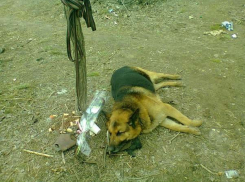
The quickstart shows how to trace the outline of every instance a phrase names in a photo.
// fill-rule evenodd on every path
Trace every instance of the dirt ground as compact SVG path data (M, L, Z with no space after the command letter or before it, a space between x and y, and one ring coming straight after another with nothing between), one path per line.
M63 153L54 150L54 143L59 134L58 130L49 132L50 127L61 124L63 113L71 113L75 108L75 76L73 63L67 60L65 40L66 32L66 21L64 16L62 3L58 0L53 1L29 0L7 0L0 2L0 47L5 49L0 55L0 181L110 181L184 181L188 182L225 181L245 181L245 104L244 100L245 88L245 40L245 4L243 0L232 1L228 0L177 0L159 1L147 4L129 3L122 4L115 0L101 1L92 1L93 15L98 29L94 33L82 23L86 45L88 80L88 103L96 90L110 89L109 83L112 72L123 65L139 66L153 71L174 74L180 74L185 87L162 89L159 93L163 101L170 103L190 118L204 120L204 124L200 128L202 135L198 136L174 132L162 127L140 137L143 148L135 152L137 156L133 158L125 153L115 156L104 158L104 150L106 138L106 130L104 121L98 123L102 130L97 136L91 138L89 142L92 149L91 157L75 156L73 148ZM229 180L223 172L233 169L239 171L239 178ZM234 31L228 31L219 27L223 21L234 21ZM25 149L52 155L52 158L26 153ZM222 34L214 36L206 32L223 30ZM110 111L112 100L111 97L106 104L106 110ZM49 115L58 115L50 121ZM238 38L232 38L231 34L236 34Z

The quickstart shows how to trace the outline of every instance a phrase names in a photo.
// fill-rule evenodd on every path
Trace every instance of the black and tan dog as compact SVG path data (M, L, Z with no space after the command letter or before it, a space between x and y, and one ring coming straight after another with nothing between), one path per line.
M197 135L200 135L200 131L197 127L201 125L203 121L191 120L184 115L179 111L170 105L162 102L156 91L157 90L163 87L174 86L181 86L181 82L171 81L165 81L168 80L176 80L180 79L180 75L172 75L153 72L137 67L130 67L126 66L119 69L114 72L111 79L112 93L115 102L112 113L108 122L107 121L107 126L110 136L109 151L114 152L119 151L126 142L134 139L142 133L146 133L150 132L158 126L163 126L172 130L189 133ZM183 124L176 123L173 119L181 123Z

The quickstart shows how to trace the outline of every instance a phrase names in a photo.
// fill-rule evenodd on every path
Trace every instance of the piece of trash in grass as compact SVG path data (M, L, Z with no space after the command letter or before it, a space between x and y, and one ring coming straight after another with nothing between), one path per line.
M53 119L57 117L57 115L51 115L47 118L47 122L51 122Z
M193 19L194 17L195 16L191 15L190 14L189 19Z
M58 116L56 115L50 115L49 118L51 119L53 119Z
M69 114L67 113L63 113L64 118L65 117L69 116Z
M71 134L60 134L60 135L57 139L54 145L55 145L56 150L60 151L64 151L72 147L76 144L76 141L71 138Z
M70 128L67 128L66 130L67 132L72 133L74 131Z
M204 35L209 35L216 36L222 34L227 34L222 30L214 30L212 31L204 32Z
M61 95L67 93L67 90L66 89L62 89L62 90L57 92L57 94Z
M111 19L109 16L105 15L106 20L107 19Z
M233 22L224 21L223 23L222 21L222 26L224 27L229 31L233 31Z
M229 171L225 171L226 177L230 179L233 178L238 178L239 176L238 172L235 170L227 170Z
M100 131L100 129L95 123L98 117L101 110L104 105L107 98L107 95L105 91L96 91L95 95L92 101L89 106L83 114L78 123L77 121L78 127L78 132L79 134L77 138L77 146L78 144L77 152L75 153L79 154L80 152L86 155L87 156L89 156L91 152L91 148L89 146L87 142L87 133L92 132L97 135Z
M232 34L231 37L235 39L236 37L237 39L237 35L236 34Z

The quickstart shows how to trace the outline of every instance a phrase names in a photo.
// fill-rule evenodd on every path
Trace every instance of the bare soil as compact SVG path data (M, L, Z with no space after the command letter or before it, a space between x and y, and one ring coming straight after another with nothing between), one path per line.
M245 58L244 54L245 46L245 4L243 0L232 1L228 0L180 0L154 1L154 3L144 4L122 4L115 0L101 1L92 1L93 15L98 29L94 32L87 28L83 20L82 26L86 44L88 80L88 103L95 91L105 89L110 90L109 82L112 72L116 69L126 65L137 66L153 71L174 74L180 74L185 87L177 88L162 89L159 93L164 102L169 102L190 118L205 121L200 128L202 135L198 136L174 132L162 127L140 137L143 148L135 152L137 156L133 158L125 153L115 156L104 158L104 150L106 138L106 129L103 120L98 123L102 130L98 135L89 140L92 152L89 158L82 156L75 156L73 148L65 152L63 158L61 153L54 150L54 143L59 134L59 130L49 131L50 127L61 124L63 113L71 113L75 108L75 76L73 63L68 61L65 42L66 26L62 3L58 0L53 1L29 0L8 0L0 2L0 48L6 49L0 56L0 181L139 181L204 181L245 181L245 101ZM224 34L213 36L204 33L221 29L220 24L224 21L234 21L234 31L228 31L224 29ZM228 179L223 172L232 169L239 171L239 177L235 179ZM24 149L45 153L53 156L52 158L26 153ZM113 102L111 97L106 104L106 110L110 111ZM52 120L48 119L50 115L58 115ZM238 38L232 38L231 34L236 34ZM67 92L59 94L64 88ZM110 9L114 9L114 13L109 13Z

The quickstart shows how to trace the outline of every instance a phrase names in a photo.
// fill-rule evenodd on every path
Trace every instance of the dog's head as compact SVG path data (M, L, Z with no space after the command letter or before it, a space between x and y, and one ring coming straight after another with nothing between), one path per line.
M134 110L134 111L130 109L118 109L113 111L109 120L107 124L108 131L110 135L109 144L108 150L111 152L117 152L121 150L126 144L127 146L127 142L137 137L141 132L141 123L139 115L139 109Z

